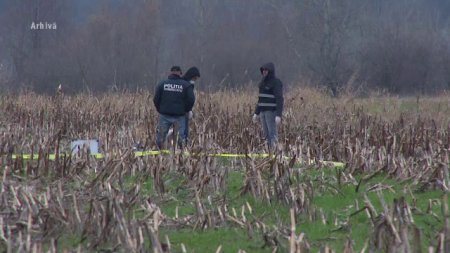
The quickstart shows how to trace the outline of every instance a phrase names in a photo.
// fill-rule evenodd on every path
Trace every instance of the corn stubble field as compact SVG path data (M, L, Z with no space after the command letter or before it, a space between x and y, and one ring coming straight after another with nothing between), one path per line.
M228 158L207 156L218 153L262 153L264 149L259 126L251 122L256 93L248 91L223 91L209 94L199 93L191 126L192 145L189 156L178 153L162 156L134 157L132 147L139 143L147 149L154 149L157 116L148 93L112 93L100 96L83 95L73 96L44 96L27 92L9 97L3 96L0 101L0 145L1 161L0 218L0 250L6 252L280 252L450 252L448 201L449 130L450 96L444 95L432 98L401 98L376 95L362 99L344 96L335 100L314 89L298 89L286 98L284 117L280 132L280 151L269 158ZM85 154L80 157L59 156L53 161L45 157L50 153L67 152L69 142L78 139L99 138L104 159L95 159ZM346 167L334 168L320 163L306 164L310 159L344 162ZM38 160L11 159L13 154L31 153L40 155Z

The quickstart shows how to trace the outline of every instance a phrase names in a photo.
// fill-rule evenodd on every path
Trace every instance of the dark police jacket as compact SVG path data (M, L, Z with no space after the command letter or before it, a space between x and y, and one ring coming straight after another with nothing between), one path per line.
M255 110L255 114L259 114L262 111L276 111L276 116L282 116L283 107L284 103L282 83L275 75L275 68L273 63L267 63L260 68L261 72L265 69L269 70L269 74L260 82L259 87L258 103Z
M192 84L183 80L180 76L172 74L165 80L159 83L156 88L154 97L153 102L157 110L160 114L164 114L174 116L181 116L186 114L184 113L191 111L193 106L195 102L194 88Z

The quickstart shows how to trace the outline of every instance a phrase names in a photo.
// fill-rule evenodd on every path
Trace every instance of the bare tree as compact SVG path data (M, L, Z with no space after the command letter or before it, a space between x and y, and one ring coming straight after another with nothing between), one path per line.
M170 65L178 64L186 68L193 65L199 66L202 73L201 87L233 87L259 80L258 66L267 61L273 61L286 84L298 85L308 83L327 87L335 97L344 86L352 85L384 89L395 93L418 92L424 93L446 89L450 79L448 72L449 60L449 18L450 2L442 0L380 0L376 1L368 0L245 0L212 1L200 0L132 0L128 1L110 0L84 1L54 0L16 0L4 4L4 10L0 12L1 64L5 64L11 88L26 85L43 92L51 90L60 83L64 83L66 90L76 92L85 88L100 92L116 87L121 88L150 87L163 77ZM30 30L32 22L57 22L57 30Z
M104 91L114 87L121 88L130 88L154 84L158 63L158 55L157 51L159 44L159 1L143 1L125 2L117 6L103 5L100 12L90 18L88 22L76 35L77 40L72 43L72 49L81 83L91 90Z
M438 10L422 2L421 6L417 0L415 6L408 5L406 1L398 1L394 5L390 2L379 2L377 7L379 11L375 14L368 10L366 13L367 21L365 25L369 30L364 35L367 39L363 49L360 62L364 70L364 75L368 76L369 80L373 85L394 93L402 93L414 91L424 93L440 87L442 76L441 68L438 62L439 55L438 50L442 49L442 40L438 23L434 18L438 16Z
M67 20L70 16L68 1L49 0L45 1L32 0L32 1L18 0L7 4L5 10L0 18L4 25L0 32L3 36L3 47L8 53L8 57L13 66L15 82L21 84L28 84L34 86L49 81L53 81L49 77L53 76L59 71L59 67L50 58L55 58L54 51L62 41L65 35L65 31L63 27L68 23ZM54 24L59 25L59 29L53 26ZM49 28L47 24L53 27Z

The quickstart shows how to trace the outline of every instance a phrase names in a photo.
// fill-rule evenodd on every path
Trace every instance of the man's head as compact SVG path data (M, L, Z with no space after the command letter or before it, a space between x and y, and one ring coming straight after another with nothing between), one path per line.
M172 66L170 70L172 75L173 74L180 76L182 75L182 71L180 67L178 66Z
M268 77L269 76L275 76L275 68L273 63L269 62L260 67L260 71L264 78Z
M198 68L196 67L192 67L188 69L185 74L182 78L187 81L193 83L200 78L200 73Z

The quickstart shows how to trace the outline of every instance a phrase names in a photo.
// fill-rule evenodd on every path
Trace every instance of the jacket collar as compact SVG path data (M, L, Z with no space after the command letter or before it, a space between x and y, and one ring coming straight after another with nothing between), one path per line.
M171 80L176 79L180 79L182 78L178 75L174 74L170 74L168 77L168 79L173 79Z

